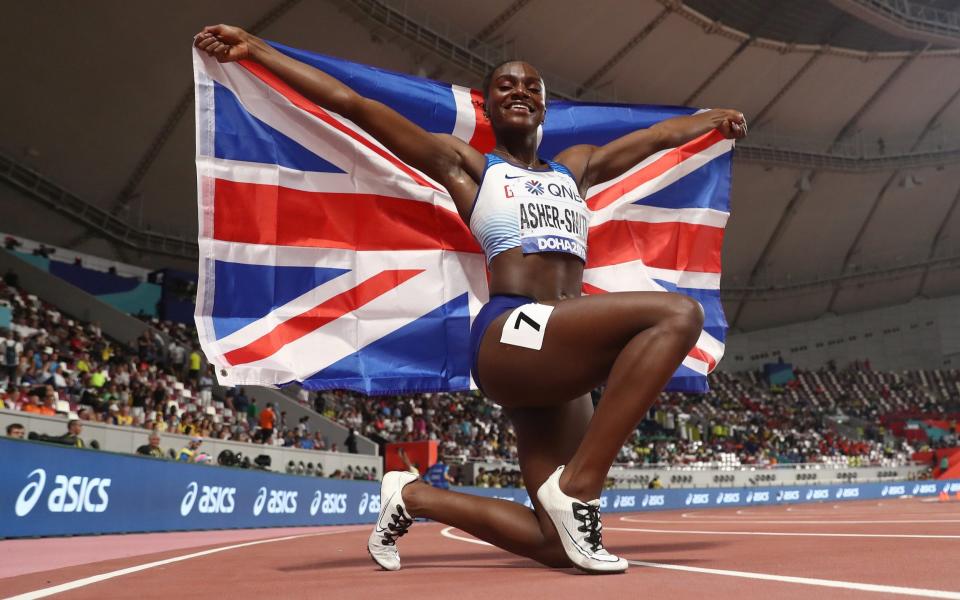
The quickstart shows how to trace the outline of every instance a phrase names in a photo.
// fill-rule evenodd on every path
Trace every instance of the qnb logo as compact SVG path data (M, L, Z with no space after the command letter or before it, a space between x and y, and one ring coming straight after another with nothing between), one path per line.
M830 495L829 493L829 489L812 489L807 492L806 496L806 500L824 500L829 499Z
M297 502L298 492L287 490L274 490L264 487L260 487L257 497L254 503L253 511L254 516L259 516L266 507L267 514L295 514L297 509Z
M616 495L614 502L614 508L628 508L636 506L636 497L631 495Z
M796 501L800 500L801 495L799 490L782 490L778 492L776 499L777 502L785 502Z
M700 505L709 504L710 500L710 493L691 493L687 495L685 502L686 505Z
M375 514L379 513L381 507L380 502L380 494L373 494L363 493L358 509L358 514L362 515L366 513Z
M665 506L665 496L662 494L649 494L644 496L640 506L644 507L648 507Z
M347 511L347 493L324 493L319 490L315 492L311 503L310 510L311 516L315 516L319 513L326 514L345 514ZM377 498L377 503L379 506L379 498ZM379 507L375 512L379 512Z
M198 482L190 482L187 487L187 491L182 500L180 510L182 516L189 516L196 502L198 512L202 514L230 514L234 512L236 488L223 486L198 486ZM199 495L199 503L197 501Z
M736 504L740 503L740 492L723 492L717 494L716 504Z
M859 498L859 490L858 486L853 488L840 488L836 490L835 499Z
M525 183L525 187L528 193L539 196L544 194L544 189L542 183L538 181L534 180L526 180Z
M881 493L881 496L900 496L906 494L906 487L903 485L891 485L887 486L884 486Z
M54 486L51 490L47 500L47 509L54 513L87 512L94 513L103 512L108 508L109 498L107 490L111 484L111 478L56 475L54 479ZM15 505L15 513L19 518L28 515L34 508L41 498L47 479L45 470L37 468L28 475L28 482L18 495Z

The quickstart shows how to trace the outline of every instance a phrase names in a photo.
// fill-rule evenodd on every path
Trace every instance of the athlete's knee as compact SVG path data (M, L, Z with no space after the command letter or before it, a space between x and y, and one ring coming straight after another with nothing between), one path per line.
M691 345L695 343L702 330L704 322L704 314L703 309L699 302L683 294L670 294L668 317L664 319L663 325L679 335L689 339Z

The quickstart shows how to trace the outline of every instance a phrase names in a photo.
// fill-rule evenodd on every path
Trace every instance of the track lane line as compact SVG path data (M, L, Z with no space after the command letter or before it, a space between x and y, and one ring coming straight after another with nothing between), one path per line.
M705 535L764 536L824 537L861 538L892 538L915 539L960 539L960 535L932 534L874 534L840 533L800 532L766 532L732 531L686 530L671 530L639 528L604 527L604 530L652 533Z
M761 580L783 583L787 583L861 591L953 600L960 600L960 592L914 588L823 579L790 576L699 567L642 561L628 560L631 565L685 572ZM493 545L478 539L465 537L452 533L453 527L447 527L441 530L441 535L450 539L487 546Z
M326 532L320 532L265 539L219 547L125 568L87 577L5 598L4 600L33 600L50 596L114 578L169 564L183 561L235 549L302 538L332 535L365 530L369 527L365 527Z
M845 589L857 591L881 593L931 598L937 598L953 600L960 600L960 592L863 583L823 579L770 574L698 567L641 561L629 560L629 564L639 566L676 571L770 581L780 583L789 583L821 587Z
M753 524L812 524L827 525L850 524L862 525L867 524L929 524L960 523L960 519L921 519L899 520L838 520L834 519L828 520L791 519L786 520L740 519L736 518L724 519L719 517L711 520L704 519L693 522L681 520L647 519L640 519L632 517L620 517L620 521L636 523L671 524L715 524L730 525Z

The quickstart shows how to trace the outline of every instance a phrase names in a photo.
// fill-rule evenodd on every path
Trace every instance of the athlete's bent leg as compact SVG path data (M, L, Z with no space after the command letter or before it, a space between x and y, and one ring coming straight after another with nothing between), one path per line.
M587 429L593 409L588 395L554 407L507 410L517 433L520 466L528 492L536 510L532 511L512 502L435 489L423 483L412 483L403 488L403 498L408 511L414 516L428 518L457 528L509 552L530 558L547 566L561 568L572 566L563 549L555 529L539 505L535 491L557 467L571 459Z
M606 381L606 391L583 439L564 471L560 486L565 494L583 500L598 498L611 465L623 443L656 399L661 390L698 338L702 329L703 313L698 303L683 295L654 292L638 292L589 296L559 302L545 327L542 349L537 351L501 343L500 337L507 315L503 315L491 324L480 346L478 361L481 383L489 396L508 408L528 406L556 406L591 390Z

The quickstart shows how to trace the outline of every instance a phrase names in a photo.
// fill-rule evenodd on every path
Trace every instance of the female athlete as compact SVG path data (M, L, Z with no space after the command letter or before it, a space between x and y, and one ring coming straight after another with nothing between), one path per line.
M382 512L367 545L372 558L386 570L401 568L396 542L418 516L456 527L501 548L552 567L575 567L594 573L624 572L628 561L608 553L602 545L599 495L608 472L620 449L700 335L703 322L702 307L684 295L658 292L614 293L581 297L588 213L582 198L588 188L619 176L655 152L681 145L717 128L727 138L743 138L748 130L742 113L732 110L712 110L670 119L600 146L579 145L566 149L548 163L537 156L538 130L547 115L544 83L537 69L522 61L510 61L495 67L484 82L485 109L497 141L493 153L484 155L456 137L429 133L383 104L361 96L331 76L287 56L239 28L221 25L206 27L195 39L196 47L221 62L252 60L263 65L311 101L356 123L404 161L443 185L485 252L490 272L490 300L478 314L471 331L474 377L486 395L504 407L516 429L520 466L534 509L510 502L433 488L406 471L385 474L381 489ZM589 393L606 381L605 393L595 411Z

